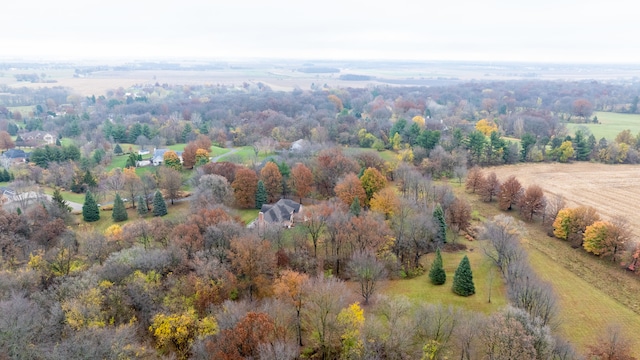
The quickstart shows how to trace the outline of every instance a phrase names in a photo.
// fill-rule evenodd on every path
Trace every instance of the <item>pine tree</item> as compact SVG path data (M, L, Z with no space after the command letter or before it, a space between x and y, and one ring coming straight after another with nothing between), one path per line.
M94 187L98 184L97 183L95 179L89 170L87 170L84 175L83 178L83 183L90 187Z
M266 188L262 180L259 180L258 183L256 193L255 195L256 199L256 209L261 209L263 204L267 203L267 193Z
M116 144L114 148L114 154L119 155L123 154L123 151L120 145L118 144Z
M435 240L437 244L442 244L446 243L446 225L443 208L439 205L441 204L437 204L433 212L433 217L435 224L437 232L436 233Z
M467 256L465 255L455 272L454 276L452 289L455 294L462 296L469 296L475 294L475 287L473 281L473 276L469 261Z
M351 205L349 210L351 214L352 214L355 216L359 216L361 212L361 206L358 197L355 197Z
M153 215L156 216L163 216L167 214L167 209L165 201L160 191L156 191L153 202Z
M72 210L67 201L63 199L63 198L59 189L57 188L56 187L52 196L52 202L61 209L67 212L69 212Z
M429 273L429 277L431 281L434 285L443 285L446 281L446 274L443 267L443 261L441 256L440 249L437 249L436 253L436 257L432 265Z
M141 195L137 197L137 204L138 202L137 211L138 215L142 217L146 215L148 213L148 209L144 197Z
M11 176L6 168L2 170L2 181L7 182L11 180Z
M112 219L116 222L124 221L128 219L128 216L124 203L119 194L116 194L114 201L112 215Z
M82 209L83 217L84 221L90 222L99 221L100 217L99 209L95 200L93 196L90 191L87 191Z

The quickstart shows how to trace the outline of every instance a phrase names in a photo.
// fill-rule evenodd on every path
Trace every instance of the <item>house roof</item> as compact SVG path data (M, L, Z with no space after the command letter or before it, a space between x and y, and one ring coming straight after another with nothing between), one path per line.
M19 158L26 158L26 154L23 150L19 149L10 149L5 152L1 155L4 156L6 158L14 159Z
M171 149L154 149L153 155L153 159L155 159L162 160L164 156L165 153ZM175 151L178 156L181 157L183 152L184 151Z
M263 214L264 221L271 223L280 223L284 221L290 221L292 213L298 213L300 209L300 204L288 199L280 199L277 203L273 204L264 204L260 210Z

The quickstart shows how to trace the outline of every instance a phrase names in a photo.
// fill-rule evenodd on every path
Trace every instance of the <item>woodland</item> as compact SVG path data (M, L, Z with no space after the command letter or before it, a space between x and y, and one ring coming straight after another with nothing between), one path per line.
M564 333L558 291L536 273L522 244L528 226L535 227L618 273L622 282L638 282L640 246L624 215L603 218L595 207L573 207L559 194L549 194L537 184L522 185L515 176L498 179L492 166L534 162L640 164L640 132L626 129L613 138L596 138L583 124L598 124L600 113L639 114L640 81L511 80L507 81L460 81L450 85L425 87L373 85L358 88L315 85L308 89L277 91L262 83L187 85L151 83L110 90L105 95L81 96L64 87L31 88L0 85L0 150L20 149L30 154L26 162L3 158L0 184L4 193L0 216L0 355L9 359L319 359L631 359L640 356L631 334L614 324L592 324L594 337L578 344ZM284 198L303 204L300 212L293 215L293 226L254 222L262 205ZM444 301L406 296L392 290L415 279ZM156 149L166 149L160 166L142 165ZM495 209L493 216L473 206L477 200ZM52 134L56 141L46 145L35 134Z

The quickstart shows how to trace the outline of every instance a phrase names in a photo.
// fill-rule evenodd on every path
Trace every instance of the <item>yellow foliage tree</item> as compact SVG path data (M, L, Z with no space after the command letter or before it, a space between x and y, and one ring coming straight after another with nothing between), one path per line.
M425 119L423 116L417 115L412 118L413 123L414 122L417 123L420 127L424 127L425 125Z
M357 302L352 304L347 308L341 310L337 317L338 323L344 328L341 336L342 348L341 359L349 359L360 358L363 352L364 346L361 337L361 331L365 321L364 312Z
M202 165L206 164L209 160L209 153L206 149L202 149L201 148L197 149L195 154L196 166Z
M195 310L190 309L183 313L166 315L161 313L154 316L149 330L155 338L157 347L165 351L172 349L176 351L178 358L183 359L188 358L188 351L195 338L216 334L218 331L217 323L213 317L206 317L200 320L197 317Z
M605 221L597 221L587 227L584 234L583 244L583 248L588 252L590 252L596 255L600 255L604 252L609 235L609 230L612 225Z
M480 119L476 124L475 128L486 136L490 136L491 132L498 131L498 125L493 122L486 119Z
M393 215L398 209L400 204L396 193L393 188L385 188L374 194L370 202L370 206L371 210L384 214L386 219L390 219Z
M337 111L340 112L343 110L343 104L340 98L339 99L336 95L330 94L332 95L328 95L328 100L335 104Z
M101 310L102 300L102 294L98 288L93 288L86 291L76 298L66 300L61 303L61 307L65 315L65 319L68 325L75 330L88 327L104 327L106 323L103 318Z
M375 193L387 186L387 182L386 177L378 170L374 168L368 167L363 173L362 177L360 178L363 189L365 190L367 202L364 204L367 206Z
M122 229L119 225L115 224L110 226L106 229L104 234L110 242L111 241L118 242L122 240L123 233Z

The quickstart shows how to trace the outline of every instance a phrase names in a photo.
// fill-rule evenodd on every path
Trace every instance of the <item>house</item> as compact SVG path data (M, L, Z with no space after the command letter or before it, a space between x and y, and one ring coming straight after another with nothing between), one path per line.
M29 132L21 133L19 135L21 139L25 142L17 145L32 146L37 146L45 144L54 145L56 141L56 136L57 135L41 131L33 131Z
M171 149L154 149L153 155L151 159L151 164L155 165L153 166L158 166L162 164L164 160L164 154ZM181 163L183 162L182 156L183 152L181 151L175 151L179 158Z
M257 222L260 227L266 224L280 224L284 227L291 228L294 223L294 215L300 212L302 205L294 201L287 199L282 199L274 204L264 204L259 212Z
M27 155L23 150L19 149L10 149L6 151L5 151L0 157L2 157L2 163L12 164L17 163L25 162L28 156Z
M300 140L297 140L291 144L290 151L300 151L308 147L309 146L309 142L307 140L303 139L298 139Z

